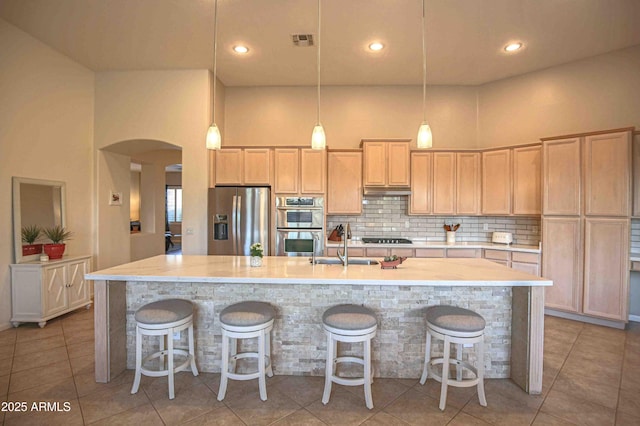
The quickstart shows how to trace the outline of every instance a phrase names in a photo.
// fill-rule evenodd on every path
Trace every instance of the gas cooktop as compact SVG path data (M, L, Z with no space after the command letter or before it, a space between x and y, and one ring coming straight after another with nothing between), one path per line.
M381 238L376 237L372 238L362 238L362 242L364 243L385 244L412 244L412 241L408 239L400 238Z

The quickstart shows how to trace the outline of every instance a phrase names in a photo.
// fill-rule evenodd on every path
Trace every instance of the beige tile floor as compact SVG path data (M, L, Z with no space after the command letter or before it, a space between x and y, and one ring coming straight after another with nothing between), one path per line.
M488 407L479 407L474 389L451 389L446 411L438 410L438 384L430 380L424 387L410 379L376 379L373 388L375 409L366 410L361 388L335 385L330 403L325 407L321 402L323 377L276 376L268 380L268 402L259 401L256 381L231 382L223 404L215 399L220 375L204 373L197 377L185 372L178 374L176 381L176 399L167 398L166 378L143 378L141 391L131 396L132 372L127 371L108 384L96 384L93 379L93 310L79 310L51 322L43 329L28 324L0 333L0 400L10 402L27 402L27 412L0 412L0 421L7 425L83 425L160 425L167 424L210 425L454 425L640 425L640 324L631 323L626 332L550 317L546 318L544 388L541 396L529 396L508 380L486 380ZM32 410L32 402L59 403L59 412Z

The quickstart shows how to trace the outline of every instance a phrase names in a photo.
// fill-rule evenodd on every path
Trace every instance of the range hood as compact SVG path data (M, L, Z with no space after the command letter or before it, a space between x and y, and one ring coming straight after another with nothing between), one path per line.
M364 187L363 193L364 195L395 196L404 196L411 195L411 187Z

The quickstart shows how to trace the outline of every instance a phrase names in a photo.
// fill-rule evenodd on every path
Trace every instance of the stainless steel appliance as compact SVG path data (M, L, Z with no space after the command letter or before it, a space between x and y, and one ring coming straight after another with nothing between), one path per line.
M317 256L322 256L324 252L324 197L276 197L276 246L275 250L277 256L310 256L313 252Z
M363 243L384 244L412 244L412 240L402 238L374 237L363 237L362 240Z
M223 255L233 255L246 256L250 255L250 246L254 243L260 242L263 246L265 255L269 255L270 235L270 189L262 187L219 187L209 189L208 198L208 254Z

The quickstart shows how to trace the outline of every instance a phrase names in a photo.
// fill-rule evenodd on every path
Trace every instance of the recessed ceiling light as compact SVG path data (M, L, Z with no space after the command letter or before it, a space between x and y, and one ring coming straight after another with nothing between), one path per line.
M248 52L249 51L248 47L241 45L236 45L238 46L234 46L233 49L236 53L244 54Z
M382 43L378 42L374 42L369 45L369 49L373 51L379 51L383 49L384 47L384 45Z
M510 43L505 46L504 49L507 52L514 52L520 50L523 46L524 45L520 42L516 42L514 43Z

